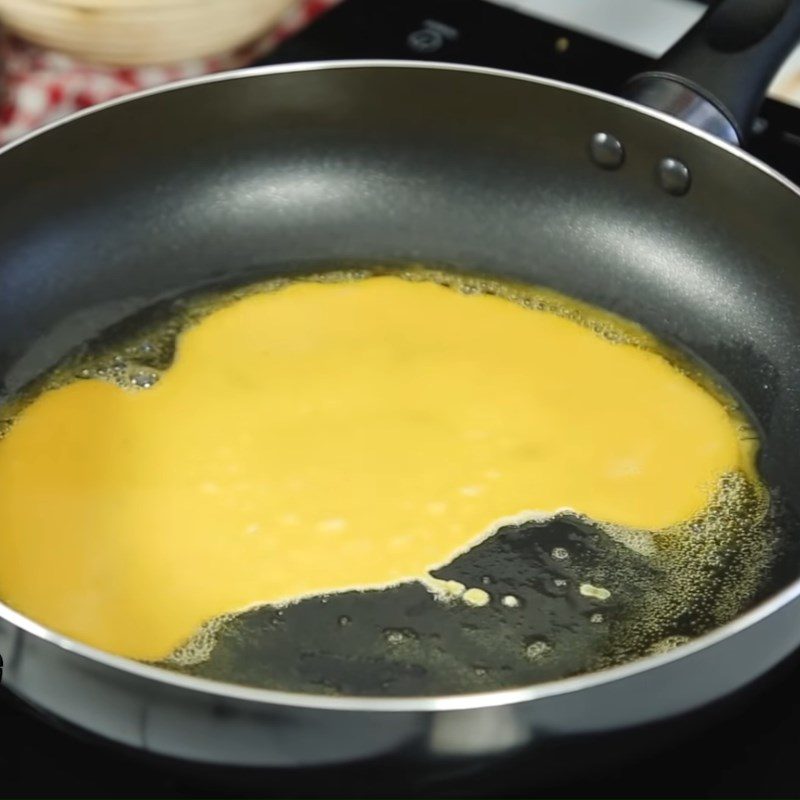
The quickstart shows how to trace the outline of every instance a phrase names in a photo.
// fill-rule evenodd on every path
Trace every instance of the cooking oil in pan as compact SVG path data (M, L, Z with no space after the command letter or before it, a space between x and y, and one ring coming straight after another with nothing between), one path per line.
M776 546L768 499L754 467L755 435L735 404L705 376L636 326L551 292L418 269L391 275L375 270L284 280L183 300L155 314L159 321L128 323L76 355L7 409L7 431L0 445L0 597L46 626L111 652L214 678L299 691L400 694L474 691L572 675L667 649L733 618L757 596Z

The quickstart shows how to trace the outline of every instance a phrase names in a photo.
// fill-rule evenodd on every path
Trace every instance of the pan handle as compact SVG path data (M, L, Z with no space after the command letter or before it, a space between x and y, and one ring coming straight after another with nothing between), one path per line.
M653 68L632 78L625 87L625 95L639 103L668 113L737 145L744 144L771 81L800 38L800 0L717 0L692 29L669 50Z

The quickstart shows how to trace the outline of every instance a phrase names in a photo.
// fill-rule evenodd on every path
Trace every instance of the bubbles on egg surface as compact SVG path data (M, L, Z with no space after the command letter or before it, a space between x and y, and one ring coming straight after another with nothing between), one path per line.
M569 552L565 548L561 547L557 547L552 550L551 554L554 559L559 560L566 560L569 556Z
M191 639L177 648L173 652L163 663L169 666L185 668L196 666L208 660L217 642L217 638L227 625L236 618L239 614L226 614L212 619L203 624Z
M144 390L149 389L156 385L162 376L160 371L150 368L142 368L141 364L126 359L119 355L98 355L89 359L89 363L76 369L67 367L59 369L50 376L50 382L46 388L51 389L67 384L74 380L101 380L129 390Z
M673 528L652 534L655 550L648 558L661 577L645 589L636 613L630 613L615 622L615 634L606 653L599 659L598 666L614 665L677 645L728 622L744 610L761 585L776 551L777 531L771 520L769 498L761 486L754 485L743 473L730 473L723 477L707 508L697 517ZM682 620L686 631L674 633L676 620Z

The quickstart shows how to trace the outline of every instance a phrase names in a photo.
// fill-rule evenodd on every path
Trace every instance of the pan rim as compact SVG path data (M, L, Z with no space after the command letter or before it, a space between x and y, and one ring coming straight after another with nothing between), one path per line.
M177 689L263 705L273 705L323 711L409 713L469 710L526 703L608 684L648 672L693 655L733 637L770 616L800 597L800 577L774 595L733 620L669 652L648 656L617 666L554 681L471 694L405 697L360 696L348 695L331 696L273 690L190 676L108 653L51 630L0 602L0 620L60 650L120 671L135 679L169 685ZM603 92L552 79L506 70L444 62L385 59L347 59L304 62L241 69L186 79L116 98L57 120L0 147L0 157L49 132L110 108L160 94L187 89L200 85L280 74L339 69L417 69L461 72L527 82L597 99L652 118L715 145L776 181L800 199L800 188L779 172L745 151L669 115Z

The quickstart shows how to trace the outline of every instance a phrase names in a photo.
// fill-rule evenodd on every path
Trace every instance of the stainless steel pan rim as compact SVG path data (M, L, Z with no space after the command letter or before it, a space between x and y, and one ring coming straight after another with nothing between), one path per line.
M543 698L576 692L644 673L699 652L749 628L800 597L799 578L778 593L732 621L670 652L645 657L623 665L570 678L511 689L453 696L393 698L379 697L327 696L276 691L188 676L107 653L50 630L0 602L0 618L18 629L76 655L122 671L146 681L154 681L185 690L256 703L312 709L360 712L427 712L476 709L524 703ZM663 113L605 93L555 80L505 70L438 62L414 62L398 60L344 60L313 62L245 69L194 78L139 92L100 104L43 127L1 148L0 156L47 132L108 108L150 96L190 88L197 85L287 73L340 69L414 69L452 71L485 75L537 84L590 97L646 115L713 144L775 180L800 199L800 188L760 160L732 145Z

